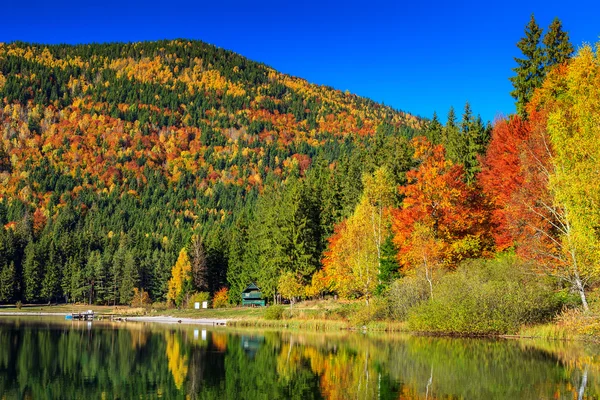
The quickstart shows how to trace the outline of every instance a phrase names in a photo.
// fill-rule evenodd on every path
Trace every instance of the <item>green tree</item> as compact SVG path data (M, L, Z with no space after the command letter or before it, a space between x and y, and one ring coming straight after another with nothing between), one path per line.
M24 296L25 301L30 302L34 302L38 300L40 292L41 281L43 274L40 263L36 254L36 247L33 241L30 241L25 248L25 258L23 266Z
M525 29L525 36L517 43L517 47L522 51L523 58L514 58L518 66L512 69L517 74L509 79L513 83L514 90L510 93L516 101L516 107L519 115L526 117L525 105L528 103L535 89L541 86L544 76L545 56L544 51L540 45L543 31L536 22L533 13L529 22Z
M425 130L425 135L430 142L434 144L438 144L442 143L443 133L443 126L439 120L436 112L434 112L431 121L429 121Z
M15 269L14 262L3 266L0 270L0 302L4 303L9 302L14 299L15 289Z
M543 39L543 43L545 46L545 74L555 65L561 64L572 57L574 50L569 38L568 32L563 31L562 22L557 18L555 18L550 25Z
M133 297L134 289L137 285L138 281L138 274L135 257L131 251L126 251L123 262L123 267L121 283L119 290L120 291L120 295L119 299L121 304L130 304Z
M51 244L46 265L46 271L42 282L41 297L45 300L49 302L56 298L60 295L60 283L61 279L60 274L60 267L59 262L54 245Z

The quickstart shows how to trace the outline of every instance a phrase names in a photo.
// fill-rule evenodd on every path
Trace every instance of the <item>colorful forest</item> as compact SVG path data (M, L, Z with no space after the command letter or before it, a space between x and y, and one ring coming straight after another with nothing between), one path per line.
M600 75L599 50L585 44L575 51L558 18L544 32L532 17L517 45L521 52L512 80L518 113L485 124L466 103L459 117L451 108L443 124L436 115L429 121L351 94L286 75L234 53L201 42L182 40L124 44L62 45L0 44L0 295L0 303L39 303L78 302L96 304L162 303L185 308L192 298L214 297L215 305L237 304L241 290L253 281L273 303L331 296L364 302L369 318L408 320L414 329L444 332L511 333L523 324L547 321L564 309L594 310L595 288L600 272L600 188L599 173Z

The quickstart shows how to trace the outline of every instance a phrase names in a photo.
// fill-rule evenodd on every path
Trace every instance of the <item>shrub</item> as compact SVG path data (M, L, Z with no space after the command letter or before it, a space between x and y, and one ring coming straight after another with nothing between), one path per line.
M416 306L430 297L428 282L421 276L411 275L397 280L393 282L384 294L384 298L387 304L387 313L389 318L402 321L406 320L410 309Z
M460 266L455 273L447 274L434 289L434 300L422 302L408 312L409 328L413 330L451 334L504 334L517 332L521 325L547 321L557 313L561 305L554 294L551 286L547 279L534 275L528 266L511 256L504 256L495 260L473 260Z
M272 305L268 307L267 307L264 314L264 319L269 320L278 320L282 319L285 307L280 305Z
M158 311L163 311L168 309L169 308L166 302L154 302L152 305L152 309Z
M200 303L201 308L204 301L210 301L210 294L207 292L195 292L189 297L188 302L187 304L188 308L194 309L195 308L195 304L196 302Z
M327 310L326 313L326 319L343 319L345 320L358 311L363 305L362 303L347 303L349 304L344 304L339 307Z
M387 305L384 299L378 298L372 298L368 306L363 303L356 311L349 315L349 323L353 326L358 327L366 325L370 322L385 319L387 312Z
M22 303L21 301L17 301L16 303L16 307L17 309L21 309L22 307Z
M228 290L225 286L218 291L214 294L213 301L213 307L216 308L222 308L227 306L229 301Z
M131 307L137 308L142 307L149 307L152 303L152 302L148 293L148 292L143 289L134 288L133 291L133 297L131 303Z

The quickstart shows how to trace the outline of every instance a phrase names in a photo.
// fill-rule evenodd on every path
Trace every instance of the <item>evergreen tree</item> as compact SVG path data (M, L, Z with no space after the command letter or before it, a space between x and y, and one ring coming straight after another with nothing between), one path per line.
M439 120L436 112L434 111L432 119L427 125L425 131L425 135L430 142L434 144L438 144L442 143L443 131L443 126Z
M15 291L15 269L14 262L10 262L10 264L4 265L0 270L0 302L4 303L12 301L14 297Z
M462 162L462 155L465 151L466 145L465 139L456 123L456 115L453 107L450 107L448 114L447 121L444 130L443 144L446 150L446 157L453 162L457 164Z
M126 251L123 262L122 278L119 290L120 290L120 296L119 298L120 304L130 304L133 296L134 289L137 285L138 277L138 272L136 266L136 261L134 256L131 251Z
M121 285L123 278L123 268L125 260L125 256L126 250L124 246L124 240L121 240L121 243L117 251L114 253L111 265L110 272L110 287L108 292L108 296L107 300L113 302L113 305L116 305L119 301Z
M236 297L230 296L230 301L237 303L240 299L239 295L252 280L255 275L249 268L250 264L246 263L246 257L248 244L248 227L246 217L240 217L232 229L228 255L228 259L227 280L229 284L230 291L228 291Z
M69 292L72 302L85 302L87 298L86 294L88 294L89 286L86 280L85 274L76 258L73 257L69 259L67 269L70 270L70 287Z
M397 260L398 249L393 242L393 235L388 235L381 248L380 271L378 279L381 282L378 288L378 292L380 292L394 280L400 278L400 272L399 274L400 267Z
M53 244L51 244L46 265L46 270L42 284L41 297L46 301L50 302L60 295L60 264L59 266L55 248Z
M552 67L556 65L561 64L570 58L574 51L572 44L570 42L568 32L563 31L562 22L557 18L555 18L549 27L548 31L543 39L543 43L545 46L545 73L549 72Z
M25 301L30 302L35 302L39 299L41 281L43 275L39 261L36 255L36 247L33 241L30 241L25 248L25 258L23 266L24 296Z
M525 29L525 36L517 43L517 47L521 50L524 58L514 58L518 66L512 70L516 73L516 76L510 78L514 88L511 94L516 101L517 113L522 116L526 117L525 105L528 103L535 89L541 86L544 76L545 57L544 52L540 45L543 30L537 25L533 13L529 22Z
M108 290L107 285L107 276L104 262L100 253L95 251L90 254L90 261L94 276L95 302L99 304L104 304Z

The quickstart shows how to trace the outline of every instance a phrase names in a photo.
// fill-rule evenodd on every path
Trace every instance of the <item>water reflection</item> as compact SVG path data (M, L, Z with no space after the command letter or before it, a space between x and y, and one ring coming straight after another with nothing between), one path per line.
M95 322L90 328L87 323L23 319L0 319L0 398L122 398L287 399L595 399L599 396L600 350L596 345L579 343L459 339L388 335L300 333L269 331L208 330L190 326Z

